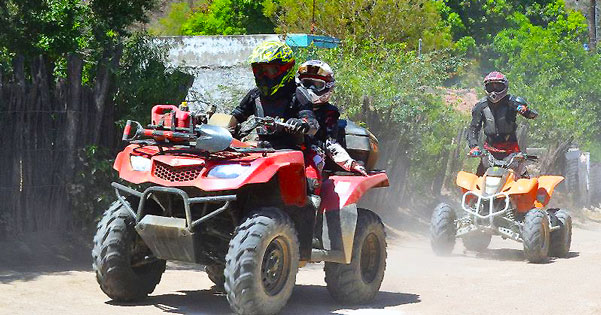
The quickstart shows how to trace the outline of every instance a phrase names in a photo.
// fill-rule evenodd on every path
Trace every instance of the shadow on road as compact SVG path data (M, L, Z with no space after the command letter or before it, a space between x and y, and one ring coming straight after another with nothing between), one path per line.
M519 249L501 248L499 249L488 249L482 252L475 253L475 258L480 258L492 260L505 261L516 261L525 262L526 260L523 250ZM546 261L541 264L553 263L558 259L569 259L574 258L579 256L581 254L578 252L569 252L566 258L559 258L551 257ZM466 255L470 252L465 251L463 254L459 254L456 256L469 257L472 255Z
M329 295L325 286L311 285L297 285L294 289L293 293L285 308L282 310L282 314L334 314L334 312L343 309L371 309L373 310L396 306L421 302L419 295L407 293L379 292L372 303L365 305L354 306L350 307L337 304ZM145 305L152 305L166 313L183 314L226 314L231 313L228 303L224 294L216 291L213 288L208 290L186 291L178 291L174 293L152 296L142 302L125 304L108 301L106 304L124 306L131 306L133 311L136 306Z

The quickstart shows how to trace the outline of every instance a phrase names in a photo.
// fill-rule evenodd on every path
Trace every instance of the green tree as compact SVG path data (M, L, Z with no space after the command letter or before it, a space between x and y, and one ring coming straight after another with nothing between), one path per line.
M192 12L188 2L174 2L169 5L166 16L160 18L156 24L150 27L150 34L161 36L162 35L180 35L182 31L182 26L190 16Z
M263 6L260 1L244 0L215 0L205 9L201 9L195 12L183 23L180 33L183 35L223 35L246 34L272 33L274 27L272 23L263 13Z
M350 40L355 43L374 41L379 41L387 43L406 43L408 49L417 48L419 38L423 40L423 48L428 51L452 46L451 37L448 26L444 25L434 1L426 0L362 0L349 2L342 0L333 0L329 1L317 0L315 7L315 20L317 33ZM313 0L264 0L265 14L271 17L276 23L278 32L289 33L308 33L311 28Z
M548 22L546 27L535 25L524 15L515 14L514 19L520 23L520 28L501 31L494 40L494 49L499 56L493 61L496 67L506 72L512 85L512 90L528 99L541 113L539 118L531 122L531 138L535 144L544 146L573 135L580 144L593 148L598 147L599 124L601 120L600 107L601 91L597 88L601 82L601 74L598 70L601 65L601 57L597 54L590 54L584 50L582 44L586 36L587 26L585 18L579 12L571 12L565 16L561 13L556 20Z

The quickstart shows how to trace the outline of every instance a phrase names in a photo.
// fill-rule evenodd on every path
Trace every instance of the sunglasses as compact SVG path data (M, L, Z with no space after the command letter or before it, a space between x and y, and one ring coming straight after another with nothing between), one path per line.
M305 78L300 80L300 82L302 86L308 89L311 89L317 92L320 92L327 88L326 84L327 85L325 81L320 79L310 78Z
M294 63L291 62L283 65L275 64L253 64L252 69L255 77L259 78L266 77L270 79L274 79L284 73L292 67Z
M487 92L491 93L492 92L502 92L506 87L507 86L503 83L499 82L492 82L487 84L486 84L485 88Z

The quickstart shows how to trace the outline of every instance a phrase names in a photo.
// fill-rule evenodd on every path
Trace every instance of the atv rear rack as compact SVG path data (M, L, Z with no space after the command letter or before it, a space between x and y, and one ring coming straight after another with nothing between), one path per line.
M237 196L233 195L198 197L190 198L186 192L178 188L155 186L149 187L143 193L118 183L114 182L110 184L115 188L115 192L119 201L125 206L136 220L138 224L142 219L144 215L144 206L148 196L155 192L169 193L179 195L183 201L186 218L186 226L189 231L192 232L193 228L224 211L229 208L230 202L236 200ZM208 203L220 203L224 202L223 206L207 214L196 220L192 221L191 206L193 204ZM121 192L140 198L138 205L137 213L132 209L130 205L121 194Z

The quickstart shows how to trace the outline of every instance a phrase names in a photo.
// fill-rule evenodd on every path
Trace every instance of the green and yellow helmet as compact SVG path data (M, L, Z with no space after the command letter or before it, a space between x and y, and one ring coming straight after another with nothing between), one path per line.
M295 73L295 59L292 51L290 47L284 43L279 41L265 41L257 46L254 50L249 59L252 68L256 84L263 96L271 96L275 94L288 83L294 79Z

